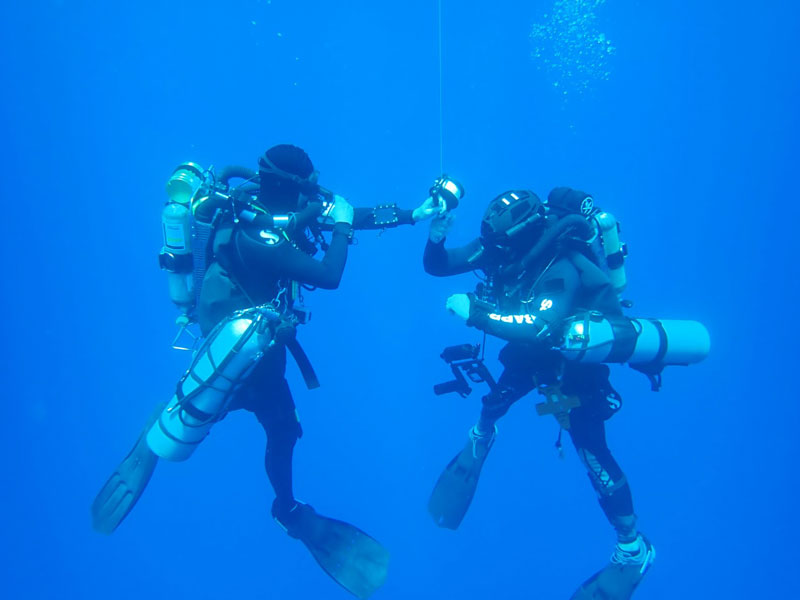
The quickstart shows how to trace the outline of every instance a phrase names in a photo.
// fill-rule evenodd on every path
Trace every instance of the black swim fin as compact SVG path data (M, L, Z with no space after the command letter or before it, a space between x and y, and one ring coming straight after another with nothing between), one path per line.
M490 436L476 436L474 429L470 433L470 438L462 451L452 459L440 476L429 499L428 510L438 526L454 530L458 528L468 510L475 493L482 468L494 440L494 433Z
M146 435L163 410L165 405L161 403L152 414L133 448L117 468L97 495L91 508L94 529L100 533L111 534L128 514L138 500L149 481L158 461L158 456L151 451L146 442Z
M323 570L345 589L360 599L365 599L372 595L386 580L389 560L389 553L379 542L358 528L350 524L320 515L309 504L297 503L290 511L280 516L273 513L275 520L292 537L302 541Z
M642 537L645 555L638 562L623 563L612 560L609 564L583 583L579 589L572 595L570 600L630 600L639 584L655 559L655 549L646 538Z

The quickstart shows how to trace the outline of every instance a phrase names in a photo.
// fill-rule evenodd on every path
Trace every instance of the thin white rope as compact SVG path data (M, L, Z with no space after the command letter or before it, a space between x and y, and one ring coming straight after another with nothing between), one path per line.
M443 173L443 102L442 49L442 0L438 0L438 46L439 68L439 111L440 157L440 165L439 174Z

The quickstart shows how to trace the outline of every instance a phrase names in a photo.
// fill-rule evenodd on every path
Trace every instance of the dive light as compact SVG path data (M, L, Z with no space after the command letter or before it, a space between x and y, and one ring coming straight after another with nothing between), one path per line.
M443 173L433 184L429 190L429 196L434 200L434 205L438 206L443 200L448 210L458 207L459 202L465 194L464 188L459 182Z

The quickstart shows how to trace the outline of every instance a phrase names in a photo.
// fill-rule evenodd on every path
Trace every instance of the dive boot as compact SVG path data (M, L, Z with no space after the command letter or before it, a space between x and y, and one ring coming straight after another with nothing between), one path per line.
M639 534L635 542L630 545L634 548L624 547L618 544L609 564L586 581L572 596L570 600L629 600L632 596L638 585L654 561L656 554L654 546L643 536Z
M494 442L497 431L496 425L490 434L480 434L475 426L470 430L469 439L462 451L452 459L440 476L429 499L428 510L438 526L454 530L458 528L467 512L475 493L483 465Z
M94 530L109 535L116 529L137 502L149 481L158 461L158 456L152 452L146 442L146 436L148 431L158 418L164 408L165 404L160 404L152 414L133 448L113 473L95 498L91 508Z
M361 599L366 599L376 591L386 580L389 560L389 553L379 542L358 528L347 523L320 515L309 505L298 502L288 511L276 511L277 503L273 504L272 514L277 523L293 538L298 539L304 544L324 571L349 592Z

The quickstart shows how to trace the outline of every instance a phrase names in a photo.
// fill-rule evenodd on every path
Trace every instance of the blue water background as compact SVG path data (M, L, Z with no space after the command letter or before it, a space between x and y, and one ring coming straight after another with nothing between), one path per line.
M0 596L7 598L213 599L348 598L268 516L272 493L263 471L264 434L250 414L236 412L219 424L188 463L160 465L139 505L111 538L91 532L88 508L94 495L132 443L152 407L169 396L189 357L169 348L176 314L157 266L164 181L180 161L254 166L258 155L276 142L306 147L326 184L362 207L392 200L410 208L422 201L440 166L436 3L271 1L107 3L33 0L0 8L3 199L3 394L0 547ZM615 44L608 75L568 99L531 57L530 28L552 11L552 0L443 1L444 167L468 188L451 242L471 240L488 199L510 187L532 188L543 195L554 185L580 186L621 219L630 251L628 296L636 302L632 315L701 319L713 334L713 354L700 366L667 370L663 392L652 394L643 378L625 367L614 368L614 381L626 400L624 408L608 425L609 443L630 480L641 527L658 546L658 561L636 596L641 599L798 597L792 578L797 562L797 262L798 10L795 2L654 2L611 0L597 10L597 27ZM471 511L458 532L436 529L425 511L429 490L477 416L481 389L467 399L432 396L431 387L449 374L437 355L445 345L481 339L442 309L448 294L473 288L472 274L437 281L421 271L426 224L383 233L360 232L339 291L308 294L314 320L300 335L324 386L306 392L293 365L288 373L306 433L295 452L296 494L323 513L356 523L392 550L391 578L374 598L565 598L610 555L614 539L571 447L562 462L555 456L556 423L536 416L532 397L519 402L504 420Z

